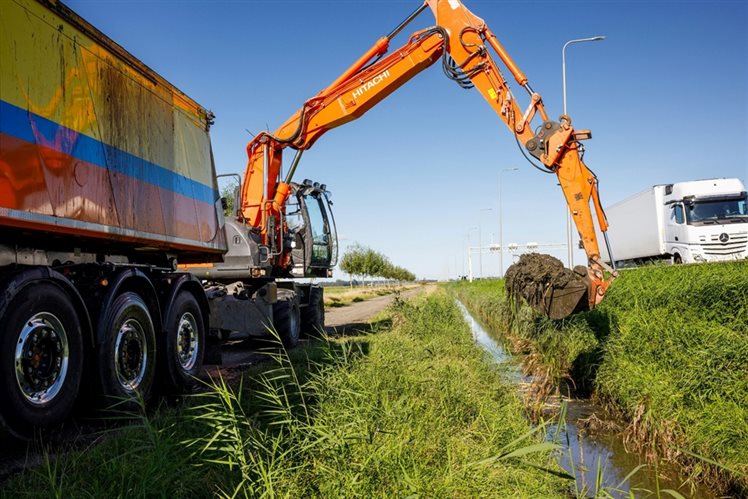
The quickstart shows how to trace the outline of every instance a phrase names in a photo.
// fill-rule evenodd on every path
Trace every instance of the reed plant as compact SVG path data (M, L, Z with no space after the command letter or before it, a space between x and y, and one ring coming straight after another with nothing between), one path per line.
M504 332L504 341L527 353L540 371L544 368L553 383L566 378L584 394L589 390L627 421L626 439L634 447L644 448L652 457L671 459L681 463L694 479L706 481L719 490L740 495L748 492L748 261L680 266L656 266L624 271L611 287L607 297L596 310L558 321L544 318L525 306L513 308L506 299L502 281L452 284L451 288L470 309L496 330Z
M255 414L252 426L236 432L235 417L228 418L229 428L217 423L225 412L242 415L237 399L196 407L210 428L201 439L201 454L211 461L235 470L233 486L225 495L270 496L280 495L332 497L449 496L511 495L522 497L558 497L571 489L550 455L555 446L543 443L540 433L532 430L522 416L521 406L511 387L504 385L494 368L484 361L455 305L442 292L417 304L401 301L393 311L395 328L361 337L322 341L315 361L284 363L284 355L278 356L278 368L262 373L243 394L251 399L244 413ZM221 385L209 397L227 391ZM240 471L246 462L250 471Z

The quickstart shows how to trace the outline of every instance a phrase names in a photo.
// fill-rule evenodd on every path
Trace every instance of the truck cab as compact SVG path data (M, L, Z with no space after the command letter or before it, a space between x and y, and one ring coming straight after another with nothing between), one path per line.
M672 257L674 263L683 263L730 260L748 258L748 201L743 184L739 179L710 179L663 185L663 198L665 206L665 249Z

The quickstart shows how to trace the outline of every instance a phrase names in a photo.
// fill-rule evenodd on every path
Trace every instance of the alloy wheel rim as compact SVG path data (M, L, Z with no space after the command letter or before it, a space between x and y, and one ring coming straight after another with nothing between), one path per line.
M69 364L69 351L68 338L64 327L59 319L55 315L48 312L39 312L31 317L24 325L19 334L15 352L15 374L17 383L24 398L33 405L40 406L47 404L58 395L66 380Z
M177 351L177 358L180 365L183 370L188 371L194 367L197 361L198 351L198 331L197 322L195 318L191 313L187 312L181 316L177 329L176 347Z
M116 335L114 356L115 362L115 369L118 381L127 391L134 391L139 387L145 377L148 355L146 344L146 336L143 328L139 321L133 318L128 318L120 327Z

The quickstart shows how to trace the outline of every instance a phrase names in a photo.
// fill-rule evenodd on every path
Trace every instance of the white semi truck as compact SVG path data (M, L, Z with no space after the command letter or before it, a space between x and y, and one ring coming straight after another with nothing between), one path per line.
M669 260L674 264L744 259L748 257L748 204L744 184L738 178L721 178L656 185L605 209L610 226L609 235L614 261L619 265L634 265L657 260ZM602 255L604 261L611 262L611 257L603 246Z

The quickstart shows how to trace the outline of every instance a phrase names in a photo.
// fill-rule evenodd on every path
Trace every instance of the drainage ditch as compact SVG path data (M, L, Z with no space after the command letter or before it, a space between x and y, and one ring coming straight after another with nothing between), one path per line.
M567 397L551 396L547 401L543 413L556 422L547 426L546 439L560 445L562 449L558 455L558 462L566 472L576 477L576 483L579 494L595 497L603 490L614 497L628 497L631 492L637 497L675 496L668 491L675 491L684 497L717 498L715 494L702 485L694 484L674 466L667 463L654 464L648 463L645 454L627 451L622 434L625 423L611 418L603 408L586 399L571 399ZM486 352L491 361L503 367L508 381L516 384L520 392L532 385L533 378L522 373L517 358L506 352L497 339L501 335L485 327L475 319L461 302L456 302L470 328L474 339Z

